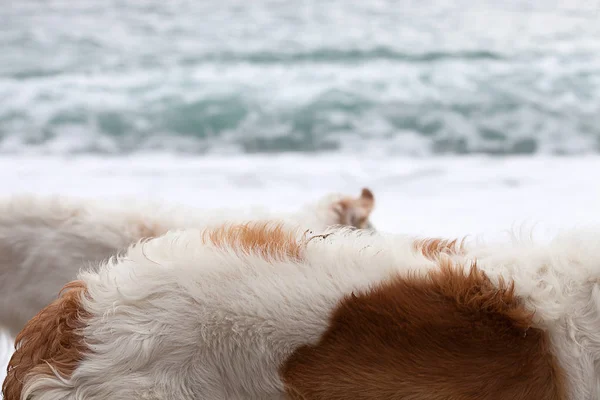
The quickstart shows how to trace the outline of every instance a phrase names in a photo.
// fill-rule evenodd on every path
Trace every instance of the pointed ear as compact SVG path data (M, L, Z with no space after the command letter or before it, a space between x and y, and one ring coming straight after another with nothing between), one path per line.
M365 209L367 209L369 214L373 210L375 203L375 199L373 194L371 190L367 188L363 188L359 199Z
M338 224L351 226L362 229L370 227L369 217L374 207L375 202L373 193L368 188L363 188L361 192L360 197L356 198L348 196L343 198L334 204L333 208L339 218Z

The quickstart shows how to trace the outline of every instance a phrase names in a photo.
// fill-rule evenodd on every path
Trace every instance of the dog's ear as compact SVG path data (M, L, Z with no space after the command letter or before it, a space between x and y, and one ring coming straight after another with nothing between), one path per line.
M374 208L375 203L375 199L372 191L367 188L363 188L359 197L356 198L348 196L343 198L334 204L333 209L335 211L339 218L338 224L343 225L351 226L362 229L371 227L369 220L369 216Z
M361 195L359 199L362 203L364 208L368 209L369 215L372 210L373 210L375 203L375 199L373 194L371 190L367 188L363 188L361 192Z

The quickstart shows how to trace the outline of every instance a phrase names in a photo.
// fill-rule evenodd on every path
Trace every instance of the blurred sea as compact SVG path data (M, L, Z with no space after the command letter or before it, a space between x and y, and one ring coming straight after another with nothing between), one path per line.
M0 14L0 153L20 154L123 153L151 151L223 154L289 152L334 152L382 156L485 153L490 154L564 154L597 153L600 149L600 0L514 0L492 1L446 0L293 1L275 0L165 1L85 0L21 0L9 2Z

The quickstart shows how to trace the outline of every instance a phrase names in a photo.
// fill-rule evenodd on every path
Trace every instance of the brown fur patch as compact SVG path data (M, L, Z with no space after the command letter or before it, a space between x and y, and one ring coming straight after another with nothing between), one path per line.
M17 337L15 343L16 351L12 356L8 365L6 377L2 387L3 396L5 400L20 400L22 390L28 379L36 375L54 376L52 368L63 377L68 379L88 350L82 339L80 331L84 326L88 317L81 309L80 301L86 290L85 284L80 281L74 281L64 287L59 298L46 307L30 320Z
M422 239L416 240L413 244L414 251L420 252L427 258L431 260L437 260L442 254L447 255L455 255L464 253L464 239L459 241L458 239L451 240L435 238L430 238L426 239Z
M347 296L333 313L328 329L316 345L301 347L285 362L280 371L289 396L294 399L315 400L500 400L565 400L562 374L549 347L546 333L530 326L532 315L514 294L513 286L502 283L496 288L485 275L474 266L468 274L445 258L440 263L440 267L425 277L413 276L398 278L366 293Z
M296 238L294 233L287 230L280 224L265 222L252 222L247 224L235 225L224 225L214 229L208 229L203 232L203 239L205 243L211 243L222 248L229 247L244 254L256 254L264 258L278 260L290 258L300 260L303 245Z

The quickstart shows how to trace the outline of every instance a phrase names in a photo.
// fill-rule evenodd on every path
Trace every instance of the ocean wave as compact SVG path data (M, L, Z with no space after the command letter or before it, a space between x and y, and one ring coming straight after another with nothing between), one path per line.
M388 65L389 75L399 82L388 82L385 78L358 83L348 71L338 70L338 79L343 76L347 81L334 86L325 78L336 70L314 74L320 79L307 82L300 71L279 71L255 81L253 86L233 82L236 76L259 74L261 70L238 70L219 82L209 78L215 87L202 87L201 80L187 77L178 82L159 83L160 77L142 77L121 82L114 80L109 90L104 82L111 78L87 79L51 79L31 84L25 95L19 87L8 97L0 101L0 153L34 152L59 153L100 152L116 154L150 150L161 150L202 154L206 153L339 152L378 152L389 154L421 156L431 154L527 154L536 153L573 154L596 152L600 149L600 116L597 112L597 94L590 93L589 99L560 93L557 87L542 88L551 77L531 76L529 86L541 86L538 90L520 87L521 77L504 77L502 83L494 83L492 77L481 78L456 75L452 81L438 81L437 73L423 74L417 69L396 72ZM582 76L579 89L581 93L593 90L593 86L585 87L584 82L595 78ZM554 79L553 85L573 85L573 81ZM275 80L287 81L284 87L274 85Z
M413 63L428 63L452 60L501 60L503 56L497 53L483 50L448 52L437 51L411 54L397 51L384 47L370 49L318 49L306 52L292 52L288 53L263 51L251 53L226 53L206 54L199 57L182 59L183 63L199 64L204 63L241 63L269 64L322 63L341 63L345 64L362 63L383 60Z
M76 7L62 0L22 0L0 18L6 27L0 35L3 52L0 56L0 153L125 153L160 150L198 154L219 153L340 152L423 156L433 154L580 154L600 151L600 27L590 16L590 1L560 2L511 0L501 7L491 0L471 7L466 0L447 1L434 7L433 2L378 0L362 4L335 0L324 3L311 0L298 9L285 2L170 2L148 1L142 5L92 0Z
M190 65L194 66L206 64L215 64L234 65L239 63L258 64L288 64L295 65L299 63L320 64L339 64L348 65L381 61L391 61L407 63L431 63L451 61L492 61L505 59L502 54L484 50L445 52L440 51L417 53L409 53L399 52L389 48L381 47L370 49L320 49L304 52L278 52L262 51L243 53L226 52L220 53L210 53L192 56L183 55L179 61L179 65L184 66ZM32 79L47 78L62 75L65 71L59 69L41 68L33 68L15 71L7 71L5 78L19 81Z

